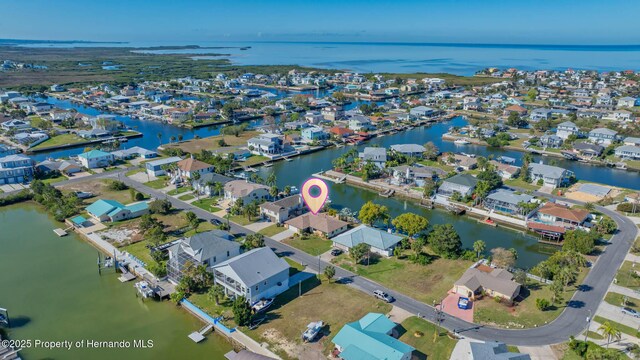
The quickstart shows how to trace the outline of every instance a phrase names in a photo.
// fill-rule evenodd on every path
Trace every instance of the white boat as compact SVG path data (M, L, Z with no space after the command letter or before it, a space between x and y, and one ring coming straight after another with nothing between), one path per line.
M267 163L266 162L263 166L263 167L268 168L273 166L273 163L271 162Z
M292 195L299 194L300 191L299 190L296 186L290 186L290 194Z
M134 287L135 287L139 294L144 298L149 298L154 296L154 291L150 288L148 283L145 281L142 281L135 283Z
M303 332L302 337L303 341L308 342L310 342L314 340L323 328L324 324L321 320L316 322L312 322L307 325L307 329Z
M275 299L272 298L268 299L263 299L256 302L251 306L254 312L254 313L258 313L262 311L264 311L270 307L274 300Z
M464 139L458 139L453 142L457 145L467 145L471 143L468 140Z

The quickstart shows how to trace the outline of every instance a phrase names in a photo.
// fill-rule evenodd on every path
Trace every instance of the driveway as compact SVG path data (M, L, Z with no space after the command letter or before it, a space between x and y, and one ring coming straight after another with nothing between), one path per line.
M268 221L262 220L261 221L255 222L245 226L248 230L249 229L254 232L258 232L263 229L268 227L274 224L274 223Z
M286 230L280 233L276 234L270 237L274 240L280 242L292 236L296 233L293 230L287 229Z
M473 301L470 309L462 309L458 308L458 301L460 294L450 293L442 300L442 310L446 313L471 323L473 322L473 318L474 306Z
M627 314L622 313L622 307L618 306L612 305L604 301L603 300L598 309L596 314L610 320L626 325L635 329L636 328L640 327L640 319Z

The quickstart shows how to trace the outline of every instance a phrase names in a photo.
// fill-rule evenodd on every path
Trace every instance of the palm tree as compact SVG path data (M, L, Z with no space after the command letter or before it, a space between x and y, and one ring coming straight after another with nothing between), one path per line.
M171 136L170 139L170 143L173 143L176 139L176 137L175 136Z
M159 143L162 144L161 139L162 141L162 136L163 136L161 132L158 132L157 135L158 140L159 138Z
M179 134L177 138L180 143L183 139L183 135L181 134Z
M225 297L224 289L222 286L218 285L213 285L209 290L207 294L209 298L209 300L215 301L215 304L218 305L221 298Z
M291 193L291 186L287 185L286 185L283 190L285 196L289 196Z
M277 186L274 185L270 187L269 192L270 196L274 199L276 198L279 192L279 190Z
M266 181L266 185L271 186L277 185L276 184L277 180L276 176L274 172L271 172L269 176L267 177Z
M587 202L586 204L585 202L584 208L589 211L593 211L595 208L595 204L594 204L591 202Z
M224 187L221 182L215 182L213 186L214 190L217 195L221 195L224 189Z
M608 321L605 321L598 329L598 330L602 335L607 337L607 345L606 347L608 348L610 343L611 343L612 338L613 338L619 341L621 338L621 332L613 325Z
M482 240L476 240L473 244L473 248L477 255L478 260L480 258L480 254L485 251L486 247L486 243Z

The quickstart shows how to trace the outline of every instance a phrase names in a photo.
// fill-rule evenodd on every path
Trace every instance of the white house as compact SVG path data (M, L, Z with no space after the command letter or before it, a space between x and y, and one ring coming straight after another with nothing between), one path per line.
M617 132L613 130L606 128L597 128L590 131L588 137L593 143L605 145L609 145L613 142L617 140Z
M270 199L269 187L261 184L258 184L243 180L234 180L227 182L224 186L224 198L233 202L237 201L238 199L242 199L244 204L247 204L253 201L261 202L263 200Z
M640 159L640 146L632 145L622 145L624 146L620 146L615 149L615 155L618 157L625 159L631 159L636 160Z
M190 179L194 178L196 172L201 176L205 174L214 172L214 166L190 157L179 161L176 164L181 176L185 178Z
M537 183L541 178L544 185L553 187L554 188L568 183L570 179L573 175L573 172L563 168L539 163L530 163L529 168L530 176L533 183Z
M103 151L94 149L84 153L78 155L78 158L83 167L90 169L97 168L106 167L112 164L115 160L114 155Z
M359 158L366 162L370 161L377 167L381 169L385 168L387 159L386 149L384 148L370 147L366 147L363 151L359 153Z
M565 121L567 122L560 123L557 127L556 135L565 141L570 135L574 135L578 136L580 131L577 125L574 123L570 121Z

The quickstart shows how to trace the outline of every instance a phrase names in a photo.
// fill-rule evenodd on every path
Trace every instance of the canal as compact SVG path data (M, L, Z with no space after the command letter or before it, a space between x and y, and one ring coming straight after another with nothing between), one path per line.
M118 341L153 340L153 347L146 349L24 349L21 353L24 359L116 359L203 358L220 359L232 347L223 339L211 333L203 343L196 344L187 338L188 334L201 328L204 323L169 302L142 301L136 297L133 283L120 283L113 271L99 276L96 267L97 250L72 233L68 237L58 238L51 229L63 226L50 218L37 204L22 204L0 208L0 307L8 308L13 327L8 331L9 338L17 340L37 339L54 341L79 340Z

